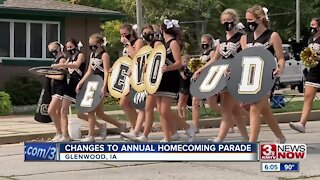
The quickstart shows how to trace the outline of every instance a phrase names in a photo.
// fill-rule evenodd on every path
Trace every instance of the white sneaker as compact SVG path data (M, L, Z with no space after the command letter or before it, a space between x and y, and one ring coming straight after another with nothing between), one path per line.
M63 136L63 134L56 134L52 140L52 142L58 142Z
M81 142L95 142L95 138L92 136L89 135L84 138L79 141Z
M221 143L224 141L217 137L213 139L208 139L209 142L217 143Z
M102 123L102 126L99 131L100 137L103 139L101 140L105 140L107 135L107 127L106 123Z
M122 132L120 134L121 136L132 141L133 141L142 134L140 133L141 132L137 133L133 131L132 131L128 133Z
M286 138L284 137L280 138L282 139L277 139L276 142L278 144L284 144L286 142Z
M121 123L121 125L122 126L118 127L118 129L120 133L123 132L127 132L127 130L126 123Z
M305 129L307 129L299 122L293 123L295 122L290 122L289 125L292 129L297 131L301 133L305 133Z
M195 128L193 124L191 122L189 129L185 130L186 135L187 133L188 138L188 142L193 142L193 141L195 137Z
M170 142L168 141L164 139L163 139L159 142L163 143Z
M66 137L64 136L57 141L58 142L71 142L71 138L70 137Z
M171 141L178 141L180 138L180 136L178 132L177 132L169 138L171 138Z
M142 135L134 139L135 142L148 142L148 138L144 135Z

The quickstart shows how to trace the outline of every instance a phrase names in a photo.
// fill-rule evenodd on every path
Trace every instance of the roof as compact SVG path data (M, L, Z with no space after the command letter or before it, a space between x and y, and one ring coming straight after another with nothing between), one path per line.
M119 19L125 15L120 12L114 11L98 8L80 5L74 4L67 2L63 2L55 0L5 0L0 6L0 13L4 13L33 14L37 15L56 16L75 16L94 17L98 17L106 20L109 19Z

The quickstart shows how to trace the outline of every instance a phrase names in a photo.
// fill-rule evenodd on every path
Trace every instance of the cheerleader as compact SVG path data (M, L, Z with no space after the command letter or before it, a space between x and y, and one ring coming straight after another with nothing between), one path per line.
M124 46L123 51L123 56L128 56L132 58L133 58L140 48L142 48L144 44L143 40L140 38L138 38L136 32L133 30L132 25L128 24L123 24L120 29L121 41L121 42ZM138 115L136 111L133 107L130 101L130 97L128 94L127 96L120 98L119 104L122 109L127 116L130 122L131 126L131 132L134 129Z
M300 122L290 122L290 127L295 130L302 133L305 133L307 120L308 117L312 108L314 98L315 98L317 92L320 87L320 63L319 63L314 67L310 68L310 70L307 76L305 86L304 97L304 101L302 113L300 120ZM313 49L317 54L317 56L313 58L318 61L320 61L320 27L319 29L320 23L320 18L313 18L310 23L310 28L312 36L309 41L309 43L308 47Z
M61 64L54 64L52 67L58 69L63 68L67 68L69 73L69 77L67 87L63 97L61 111L61 121L63 136L58 142L68 142L71 140L68 131L68 113L70 105L76 101L76 87L79 82L83 76L85 69L86 65L85 60L85 55L79 50L82 46L81 42L78 42L74 39L69 39L65 45L69 55L69 57L66 62L67 63ZM97 121L96 125L100 130L100 135L104 140L106 136L106 124L99 124ZM77 116L81 119L86 120L88 119L87 115L78 112Z
M56 130L56 134L52 140L53 142L57 142L62 138L63 138L61 127L61 114L60 112L62 104L63 97L66 90L67 84L67 79L65 75L49 75L45 76L52 79L52 99L49 105L48 109L48 113L54 123ZM63 45L58 42L53 42L48 45L48 49L54 59L53 66L57 64L64 64L66 61L65 55L63 52Z
M98 75L102 77L104 81L103 85L100 91L101 96L105 96L107 91L107 82L108 74L103 72L109 72L110 60L108 53L104 50L105 42L104 37L99 34L92 34L89 39L89 47L92 52L90 56L90 61L88 70L78 84L76 88L76 91L78 94L82 86L89 77L89 76L93 74ZM92 111L88 112L89 130L89 135L80 141L85 142L95 142L94 132L94 128L97 123L96 120L96 114L97 117L117 126L121 130L119 131L123 131L127 128L125 123L121 123L112 119L104 113L104 99L102 99L99 105Z
M188 64L190 60L190 56L189 55L185 55L183 56L182 57L182 63L183 67L180 70L180 76L181 74L180 82L180 86L178 104L178 114L180 118L186 118L186 108L189 96L190 96L190 80L192 76L192 72L189 70L188 65Z
M207 63L213 56L215 52L214 47L215 45L213 37L211 34L203 34L201 38L201 47L203 51L203 52L200 58L201 58L202 63ZM192 118L196 129L196 133L199 133L199 120L200 102L203 101L195 97L193 97L192 100ZM213 95L215 96L208 97L207 100L208 103L210 108L219 113L221 112L221 109L219 104L218 103L218 95Z
M152 94L148 94L146 99L145 108L145 120L144 125L143 132L140 136L135 138L134 141L141 142L146 142L148 141L148 137L152 129L152 127L154 119L154 109L156 106L156 96ZM151 25L146 25L143 29L143 36L145 40L152 48L154 48L158 46L163 44L162 40L161 42L160 28L158 25L154 25L150 26ZM146 40L151 40L151 38L146 36L151 36L152 33L154 35L152 41L150 42Z
M152 126L154 117L154 113L153 113L155 105L155 101L153 95L147 95L145 109L139 109L139 114L138 112L137 120L135 125L130 132L126 133L125 132L121 133L122 136L130 140L134 141L139 137L142 135L141 130L144 124L147 129L150 133ZM155 44L156 43L160 43L155 40L154 31L152 25L145 25L142 30L142 35L144 42L144 44L149 45L154 48Z
M230 59L234 57L241 49L240 42L240 38L244 35L238 31L236 27L239 21L239 17L237 13L234 9L227 9L222 12L220 17L221 23L225 30L226 34L220 38L219 43L216 48L215 54L214 54L213 58L209 60L209 62L195 73L197 75L205 68L209 66L212 63L220 58L225 59ZM248 136L245 124L242 117L240 106L239 102L234 99L231 95L228 90L224 89L220 94L221 98L221 108L222 120L220 126L218 137L210 141L218 142L222 142L226 136L230 128L236 123L240 132L242 137L242 141L248 141Z
M181 50L182 44L180 40L180 29L177 20L171 20L165 19L163 24L161 26L162 37L163 37L165 42L165 46L167 50L166 62L164 66L162 67L163 75L159 88L155 94L157 97L157 108L160 114L160 121L162 129L164 134L164 138L161 142L170 142L172 133L176 131L176 123L178 123L179 127L183 127L188 135L189 141L193 141L194 135L194 127L184 122L182 125L183 120L179 117L177 113L173 113L171 107L173 100L177 96L179 89L179 83L180 75L178 69L182 68L181 67ZM177 117L178 122L170 122Z
M274 76L280 76L284 69L285 63L284 57L282 49L282 41L278 33L273 31L268 28L268 23L267 9L257 5L247 9L246 18L248 26L249 34L241 37L241 45L242 49L251 47L256 46L261 46L265 48L275 55L275 56L278 61L278 65L277 69L273 72ZM260 115L261 114L277 138L277 143L285 143L286 140L279 126L278 122L273 115L271 108L268 101L270 95L267 95L256 103L251 104L250 109L250 131L249 142L257 142L261 124Z

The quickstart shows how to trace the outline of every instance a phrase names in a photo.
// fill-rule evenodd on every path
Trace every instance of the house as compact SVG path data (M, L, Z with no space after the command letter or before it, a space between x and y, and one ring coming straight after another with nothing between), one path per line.
M47 44L53 41L59 41L63 43L69 38L74 38L81 41L84 45L83 51L88 55L88 39L91 34L100 32L100 23L104 21L119 19L124 16L122 13L103 9L79 5L53 0L0 0L0 85L0 89L3 88L4 83L12 77L20 73L27 73L30 67L44 66L52 64L52 59L48 53Z

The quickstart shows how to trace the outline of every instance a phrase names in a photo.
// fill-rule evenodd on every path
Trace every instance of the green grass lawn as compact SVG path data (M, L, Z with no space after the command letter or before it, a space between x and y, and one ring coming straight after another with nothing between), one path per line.
M287 104L286 105L284 108L281 108L273 109L274 114L275 113L292 112L301 111L303 106L303 102L301 101L297 102L291 102ZM205 109L201 107L200 110L200 117L201 119L206 118L220 117L220 114L217 113L208 108ZM118 106L120 105L105 105L105 109L108 113L108 111L120 110L122 109ZM127 120L127 119L126 115L122 114L119 114L115 115L109 115L113 118L119 120ZM320 101L315 101L313 104L313 110L319 110L320 108ZM28 111L30 112L18 113L13 114L15 115L33 115L34 113L34 111ZM192 113L190 109L188 110L187 111L187 119L190 120L192 119ZM159 121L159 113L157 112L155 112L155 120L158 121ZM76 107L72 106L72 112L75 113L75 108Z

